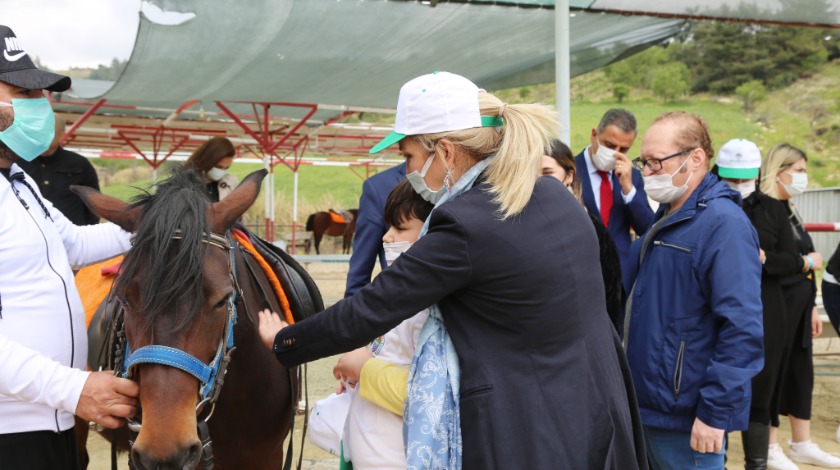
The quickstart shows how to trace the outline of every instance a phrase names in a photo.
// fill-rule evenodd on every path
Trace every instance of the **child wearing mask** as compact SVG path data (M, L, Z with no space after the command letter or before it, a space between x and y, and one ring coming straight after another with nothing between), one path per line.
M406 378L420 332L428 316L428 310L423 310L373 341L369 346L344 354L334 368L334 375L340 382L338 393L342 393L347 385L354 388L343 436L343 457L352 463L354 470L381 469L406 469L406 462L403 438L403 407L399 399L383 399L383 395L390 397L405 397ZM389 266L418 239L425 220L429 215L433 206L414 191L407 180L403 180L391 191L385 206L384 221L391 226L382 239L387 262ZM402 380L393 380L393 372L401 374ZM391 373L381 374L382 369L389 369Z

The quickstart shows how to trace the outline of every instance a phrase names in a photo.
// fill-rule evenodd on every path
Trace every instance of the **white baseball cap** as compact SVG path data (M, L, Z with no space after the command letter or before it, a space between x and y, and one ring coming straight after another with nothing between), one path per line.
M469 80L461 76L447 72L435 72L413 79L402 86L399 96L394 131L369 150L370 154L377 153L410 135L419 135L481 127L497 127L503 124L502 118L497 116L482 117L479 110L478 95L480 89Z
M755 143L745 139L732 139L721 147L718 152L717 164L718 168L718 174L721 178L742 179L753 179L758 177L759 169L761 165L761 152Z

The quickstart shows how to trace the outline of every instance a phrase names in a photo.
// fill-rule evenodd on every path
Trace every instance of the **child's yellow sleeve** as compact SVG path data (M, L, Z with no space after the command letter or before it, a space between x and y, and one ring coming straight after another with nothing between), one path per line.
M407 386L408 370L378 358L373 358L365 362L361 371L359 383L359 392L361 397L395 414L402 416L407 395Z

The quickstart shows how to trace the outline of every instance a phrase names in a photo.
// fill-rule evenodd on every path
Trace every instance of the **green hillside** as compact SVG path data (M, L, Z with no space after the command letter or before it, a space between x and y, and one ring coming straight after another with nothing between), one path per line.
M702 94L694 95L680 101L664 103L645 90L635 89L619 104L613 98L609 81L601 70L576 78L572 82L572 149L576 153L588 144L590 132L607 108L624 107L636 114L641 137L656 116L664 112L679 110L694 112L704 117L709 124L716 148L732 138L740 137L754 140L764 152L778 142L786 141L804 149L809 155L811 187L837 186L840 181L840 63L827 63L806 78L801 79L786 87L768 93L768 98L757 105L754 112L746 114L742 111L741 103L732 98ZM330 208L356 208L361 191L362 179L350 169L342 167L302 165L299 171L299 204L298 223L304 222L309 213ZM94 160L105 193L126 200L149 186L152 173L143 161L119 160ZM292 172L283 164L275 168L275 202L277 223L284 225L292 222ZM554 84L496 92L507 102L541 102L554 105ZM231 171L240 179L250 172L261 168L258 164L235 163ZM259 223L263 216L263 203L261 199L249 212L249 223ZM631 157L638 156L642 139L637 140L630 152ZM159 171L159 175L165 174L165 168Z

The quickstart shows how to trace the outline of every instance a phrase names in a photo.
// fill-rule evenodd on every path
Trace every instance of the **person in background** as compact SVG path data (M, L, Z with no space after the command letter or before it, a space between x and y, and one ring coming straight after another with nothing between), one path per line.
M625 264L629 262L629 249L631 242L631 229L639 237L648 230L653 220L653 212L648 201L640 171L634 169L627 155L635 140L637 132L636 120L632 113L623 109L610 109L603 116L597 128L592 128L589 145L575 159L581 186L582 199L589 213L597 217L607 228L617 247L623 272ZM630 287L625 281L624 287L628 292Z
M65 120L59 115L55 116L55 134L49 148L31 162L19 158L16 163L36 182L41 193L57 209L75 225L90 225L99 223L99 219L84 203L80 197L70 191L69 185L87 186L99 190L99 183L97 174L93 166L88 159L61 146L60 143L65 134Z
M821 289L824 308L836 332L840 337L840 242L826 265L821 285ZM840 426L838 426L835 436L835 441L840 443Z
M130 247L130 234L109 223L80 227L73 224L47 200L42 198L34 180L15 163L20 159L31 161L49 149L55 131L54 114L44 90L60 92L70 88L71 78L37 69L11 29L0 26L0 88L0 260L0 468L7 470L74 470L80 467L74 435L74 415L110 428L117 428L136 413L138 386L134 381L115 377L111 371L85 372L87 341L84 312L70 267L93 263L127 251Z
M213 137L196 149L184 163L184 167L194 167L203 173L206 181L208 193L213 203L223 199L235 189L238 184L236 177L228 173L229 169L233 162L236 150L230 140L224 137Z
M363 183L356 222L352 253L350 258L344 297L349 297L370 282L377 256L383 269L387 266L384 250L381 241L388 228L383 218L386 199L391 191L399 182L405 178L405 163L401 164L370 177Z
M407 180L422 198L436 204L421 238L365 287L322 312L286 328L276 314L260 316L260 337L287 367L357 348L428 307L431 313L421 333L411 370L405 416L408 467L484 469L501 468L646 468L647 464L632 388L618 338L612 331L606 312L602 279L597 271L598 249L593 227L570 193L555 179L538 177L543 157L558 126L553 110L540 105L506 104L463 77L445 72L436 72L409 81L401 88L394 131L370 151L374 153L398 142L406 163ZM548 278L556 288L546 288Z
M781 370L783 366L786 334L784 298L781 285L782 278L801 271L801 261L797 253L787 214L781 202L762 193L757 186L762 157L759 149L754 142L743 139L733 139L722 146L718 152L717 165L717 175L742 197L742 208L758 233L762 266L761 287L761 297L763 309L764 343L764 368L752 381L752 396L748 429L742 432L742 439L746 470L766 470L768 466L768 457L771 415L778 414L778 407L773 398L778 387Z
M600 221L600 217L589 213L598 239L600 250L600 265L605 288L607 312L616 331L619 335L623 335L623 320L624 316L623 307L624 290L622 284L619 255L614 242L607 229ZM551 176L561 181L566 188L570 190L578 201L582 203L580 194L581 190L579 177L577 178L575 161L569 148L561 141L557 139L552 141L550 153L542 158L543 162L541 176Z
M823 298L824 307L836 332L840 335L840 242L835 251L830 258L826 266L822 279L821 290Z
M739 205L741 196L708 172L714 152L707 125L698 115L682 112L660 114L644 136L641 156L633 162L643 172L648 195L660 204L654 223L645 236L633 242L627 279L633 281L627 304L625 345L639 404L650 461L654 470L684 468L720 469L724 467L724 432L747 429L751 379L763 368L763 336L760 288L761 271L758 236Z
M797 273L786 276L781 280L786 314L786 324L785 361L779 379L779 385L775 399L779 401L778 413L771 416L770 444L768 468L791 470L798 468L792 461L831 468L840 468L840 459L821 450L818 445L810 440L810 423L814 377L812 353L812 338L821 335L822 325L815 305L816 287L814 272L822 268L823 260L821 254L815 251L811 238L791 200L806 190L808 182L807 173L807 156L802 150L786 143L779 143L768 152L761 169L760 191L782 202L789 221L789 230L793 232L797 256ZM789 416L792 436L788 458L778 443L779 414Z

